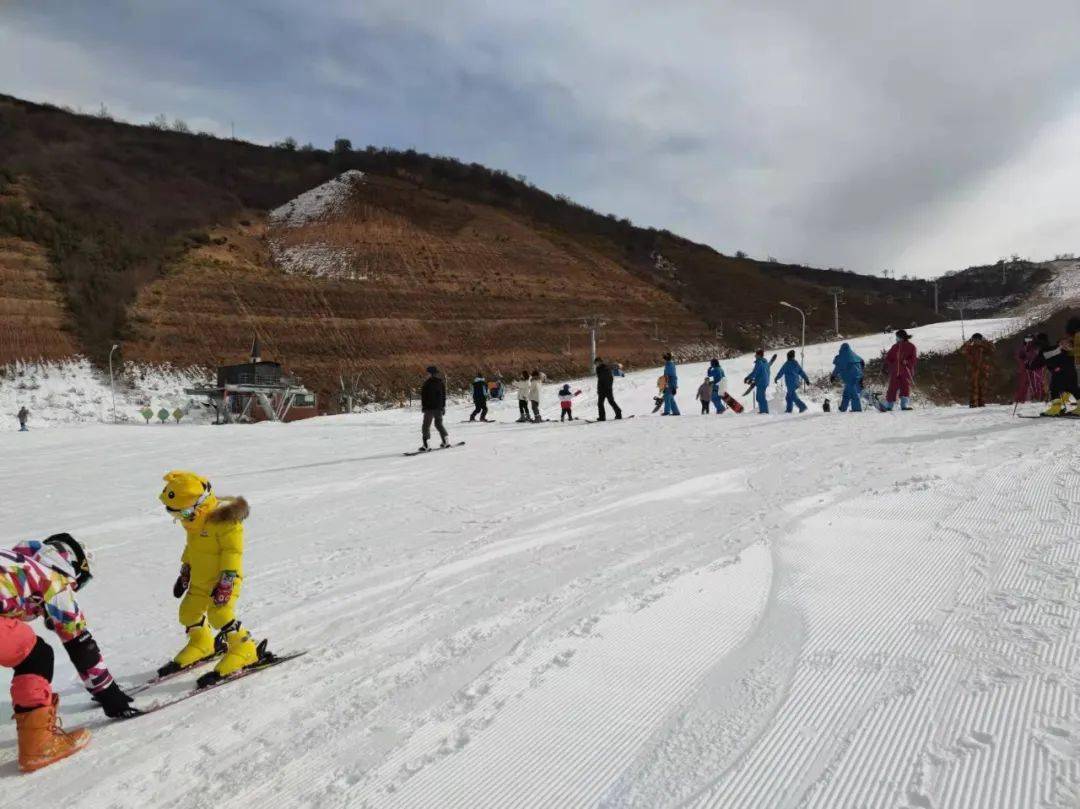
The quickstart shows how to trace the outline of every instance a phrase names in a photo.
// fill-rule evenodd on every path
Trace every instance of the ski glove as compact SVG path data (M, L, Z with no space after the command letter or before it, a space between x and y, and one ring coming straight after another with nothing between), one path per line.
M219 581L212 592L212 599L215 605L219 606L223 606L228 603L233 593L234 585L237 575L235 571L224 571Z
M173 587L173 594L175 598L181 598L188 589L190 582L190 567L186 562L181 567L180 573Z
M132 706L132 698L121 690L114 681L104 690L93 696L93 700L100 704L104 712L109 718L120 719L132 718L141 714L140 710Z

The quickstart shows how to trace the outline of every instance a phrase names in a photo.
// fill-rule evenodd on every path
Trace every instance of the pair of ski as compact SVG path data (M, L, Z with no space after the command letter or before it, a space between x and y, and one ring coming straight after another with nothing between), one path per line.
M140 713L133 716L135 718L149 714L187 700L199 695L305 655L307 650L281 655L277 655L267 652L255 663L202 687L197 687L173 697L157 701L139 709ZM222 655L215 655L203 659L189 666L162 676L156 676L142 684L128 689L126 694L133 696L143 693L157 686L189 673L219 659Z

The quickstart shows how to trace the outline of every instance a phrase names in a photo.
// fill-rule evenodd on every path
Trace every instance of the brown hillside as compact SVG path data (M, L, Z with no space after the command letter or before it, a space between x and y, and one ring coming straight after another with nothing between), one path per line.
M519 366L542 366L554 375L587 371L586 338L577 321L585 314L608 317L600 352L630 363L653 362L665 345L698 356L718 341L735 350L798 338L799 315L778 305L783 298L808 310L807 340L832 334L832 285L842 287L841 330L849 334L935 320L927 283L869 277L732 257L674 235L599 213L478 164L390 149L324 151L266 147L204 135L135 126L0 96L0 238L20 240L6 271L52 282L65 308L73 347L103 364L113 342L120 342L125 358L204 364L236 358L256 330L268 349L325 391L342 374L361 374L361 386L380 394L399 391L432 359L464 375L476 365L510 374ZM313 224L267 233L269 211L352 169L368 178L347 209ZM64 351L26 320L7 341L11 355ZM963 287L966 295L1003 296L1024 279L987 273ZM50 324L58 321L57 296L34 292L34 301L53 300Z
M601 336L602 352L630 363L657 363L663 347L653 339L657 331L672 345L702 346L711 336L704 324L660 290L609 259L557 233L544 233L507 212L442 196L390 178L368 177L354 188L344 209L334 216L297 227L267 226L265 216L248 212L250 225L210 230L208 244L190 247L159 279L142 290L133 309L127 358L152 361L183 359L206 364L237 357L255 332L261 337L267 354L283 360L309 383L326 392L338 387L339 376L360 377L368 395L380 398L400 395L414 386L418 373L432 361L445 368L460 387L477 368L510 376L525 368L541 368L554 377L583 372L588 363L588 344L581 318L599 313L610 319ZM302 256L312 256L303 267L282 259L291 253Z
M0 238L0 365L16 360L61 359L76 353L76 345L70 334L70 319L63 301L62 291L54 279L54 274L45 249L31 242L10 238Z

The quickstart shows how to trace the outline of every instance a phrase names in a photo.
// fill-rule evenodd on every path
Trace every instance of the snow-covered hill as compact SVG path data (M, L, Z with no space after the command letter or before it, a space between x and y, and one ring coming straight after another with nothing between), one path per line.
M95 736L86 752L30 776L15 773L13 722L0 723L0 774L11 806L120 807L787 807L1075 807L1080 799L1080 596L1075 571L1080 558L1080 450L1073 421L1011 419L1009 409L924 408L911 413L698 416L685 384L682 419L648 416L655 370L617 380L616 396L636 418L619 423L514 424L515 402L496 404L496 424L460 424L468 409L453 408L447 422L466 447L409 459L400 454L418 443L417 412L401 410L276 425L136 429L99 426L0 435L3 534L10 541L68 529L94 548L97 577L81 599L111 668L125 683L136 683L176 651L183 640L171 592L182 540L156 500L164 470L194 467L211 477L220 493L243 494L252 502L241 618L278 651L311 649L305 658L127 724L107 723L91 705L61 651L56 668L65 724L91 723ZM920 346L955 344L957 324L918 331ZM885 335L852 342L867 356L891 339ZM812 376L834 347L807 349ZM139 698L144 703L187 687L173 682ZM969 323L986 334L1010 324Z

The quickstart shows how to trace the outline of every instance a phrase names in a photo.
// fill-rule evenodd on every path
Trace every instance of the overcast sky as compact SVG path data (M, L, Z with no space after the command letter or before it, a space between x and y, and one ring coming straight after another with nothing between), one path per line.
M95 111L103 102L116 118L144 122L162 113L208 131L266 143L289 136L327 148L335 138L455 156L526 176L539 187L648 226L664 227L722 250L869 272L933 275L1017 253L1037 259L1080 250L1080 3L1076 0L745 0L653 0L257 0L6 0L0 3L0 92Z

